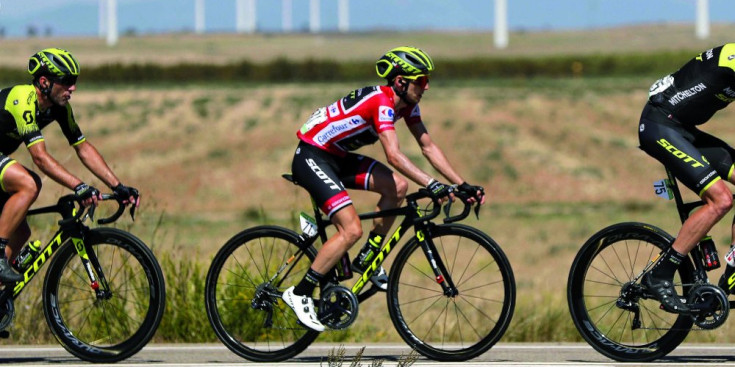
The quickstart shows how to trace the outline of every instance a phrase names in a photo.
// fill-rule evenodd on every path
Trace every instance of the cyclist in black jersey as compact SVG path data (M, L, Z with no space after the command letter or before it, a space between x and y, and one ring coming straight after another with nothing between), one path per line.
M666 310L670 312L686 313L690 308L678 297L672 282L675 271L687 255L720 219L731 209L733 204L731 190L725 185L725 180L735 183L733 175L735 150L723 141L699 129L698 125L706 123L715 113L735 100L735 43L729 43L705 51L685 64L676 72L660 79L651 86L648 101L642 112L639 125L639 138L641 148L672 171L677 179L700 196L705 204L701 209L691 214L684 223L671 248L664 251L659 255L651 271L645 274L642 281L656 296ZM719 285L729 294L735 283L722 278ZM733 232L735 242L735 222Z
M311 267L300 282L283 293L283 299L295 312L302 323L311 329L322 331L324 327L317 318L311 296L316 286L327 280L325 276L363 234L359 217L345 188L368 190L381 194L376 211L399 207L407 193L408 181L385 165L369 157L351 152L361 147L380 141L388 161L397 171L441 198L452 196L452 187L433 178L415 165L400 150L394 124L398 119L403 119L432 166L448 180L458 185L456 189L468 194L471 202L485 202L483 187L468 184L454 169L442 151L431 139L422 121L418 104L424 92L428 89L429 75L434 69L433 61L424 51L413 47L399 47L391 50L376 62L376 72L387 81L387 85L361 88L328 106L319 108L302 127L297 134L299 142L292 164L293 177L308 191L335 225L337 233L329 238L319 251ZM351 266L354 271L363 273L379 250L385 236L393 223L394 218L379 218L374 221L366 244ZM380 289L387 290L387 275L382 267L374 271L371 281Z
M9 264L30 236L30 228L25 220L26 213L39 194L42 182L38 175L9 157L24 142L35 165L46 175L63 186L72 189L85 206L96 204L100 194L98 190L73 175L48 153L41 130L52 122L56 120L69 143L73 146L81 162L98 178L107 185L128 204L139 206L139 193L135 188L123 185L94 146L85 138L76 122L69 100L76 89L76 83L80 68L77 61L68 51L57 48L47 48L30 57L28 70L33 78L31 84L14 86L0 90L0 178L0 265L0 282L4 283L24 280L23 275L14 272Z

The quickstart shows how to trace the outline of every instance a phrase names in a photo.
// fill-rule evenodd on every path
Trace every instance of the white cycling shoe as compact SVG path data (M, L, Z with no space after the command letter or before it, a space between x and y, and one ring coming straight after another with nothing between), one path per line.
M312 297L295 295L292 290L296 287L292 286L282 293L282 298L284 301L296 314L300 322L307 327L313 330L320 332L325 330L324 326L317 318Z

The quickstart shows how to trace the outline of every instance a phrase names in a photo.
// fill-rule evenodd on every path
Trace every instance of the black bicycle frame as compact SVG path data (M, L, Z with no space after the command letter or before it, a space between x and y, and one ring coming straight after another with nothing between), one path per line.
M71 241L79 256L90 279L90 285L95 291L98 297L109 297L109 287L95 253L84 241L85 235L90 229L78 221L84 210L77 210L74 206L72 197L62 197L57 205L28 210L27 216L51 213L60 213L63 219L59 222L60 228L34 261L24 272L24 280L15 283L11 292L9 287L0 292L0 304L4 304L10 297L15 300L50 258L67 242Z
M379 291L376 287L371 287L368 291L361 293L370 278L382 264L411 226L415 229L415 235L427 258L437 281L442 287L445 295L456 296L458 292L441 258L435 255L437 251L430 234L432 227L436 225L429 221L439 214L440 207L436 207L429 215L423 216L416 200L424 196L412 194L406 197L407 203L404 207L359 214L360 221L378 218L401 216L405 217L401 223L383 246L370 265L351 288L352 293L358 296L358 300L361 302ZM317 238L321 239L323 245L327 240L326 228L333 223L320 214L318 206L313 206L318 232L318 236L305 243L307 247L313 245ZM439 205L435 201L434 205Z

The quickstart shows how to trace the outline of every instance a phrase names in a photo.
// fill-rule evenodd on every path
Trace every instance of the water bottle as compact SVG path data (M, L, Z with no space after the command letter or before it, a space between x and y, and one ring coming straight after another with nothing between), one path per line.
M716 269L721 266L718 256L715 244L710 236L705 236L699 243L699 247L702 257L704 268L708 271Z
M350 261L349 254L346 252L339 261L336 265L335 268L337 279L339 281L350 279L354 276L350 267Z
M735 275L735 245L732 245L730 249L724 257L726 264L726 268L724 273L720 279L719 283L719 287L729 294L732 293L732 288L735 287L735 277L732 276Z
M30 242L25 246L21 249L17 257L13 260L12 265L18 272L22 272L26 270L33 262L37 258L41 251L41 243L38 239Z

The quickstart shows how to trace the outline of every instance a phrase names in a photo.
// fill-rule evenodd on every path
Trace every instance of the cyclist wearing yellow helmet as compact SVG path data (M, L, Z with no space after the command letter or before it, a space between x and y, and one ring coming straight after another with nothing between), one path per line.
M66 49L48 48L30 56L28 70L33 79L31 84L14 86L0 90L0 132L0 210L0 283L21 281L25 278L11 269L8 259L12 260L30 235L30 229L25 219L26 212L38 196L41 186L40 176L8 157L24 142L35 165L45 174L58 183L73 190L84 205L94 205L99 197L99 191L72 174L48 153L41 130L52 122L57 121L69 144L73 146L81 162L98 178L112 188L114 192L134 205L139 205L139 196L136 189L122 185L95 147L87 141L76 123L69 100L76 89L76 83L80 70L77 60Z
M324 277L363 234L359 217L345 188L368 190L381 194L376 209L380 211L397 207L403 202L408 189L408 182L385 165L369 157L351 152L361 147L380 141L389 164L399 172L421 186L427 187L437 198L452 196L453 187L440 182L414 164L400 149L394 123L402 118L419 145L424 155L435 169L450 182L459 185L456 189L470 194L473 201L484 202L484 191L482 187L467 184L451 165L443 152L431 139L422 120L418 104L429 87L429 77L434 68L433 60L422 50L412 47L397 47L384 54L376 63L377 74L388 82L383 86L371 86L358 89L330 105L317 109L297 133L299 141L292 164L293 178L307 190L335 225L338 232L326 241L301 282L283 292L283 299L295 312L302 324L321 332L324 328L317 318L311 296L316 286L325 281ZM371 262L395 218L377 218L374 222L365 245L352 264L352 270L362 273ZM370 280L382 290L387 290L387 276L382 266Z

